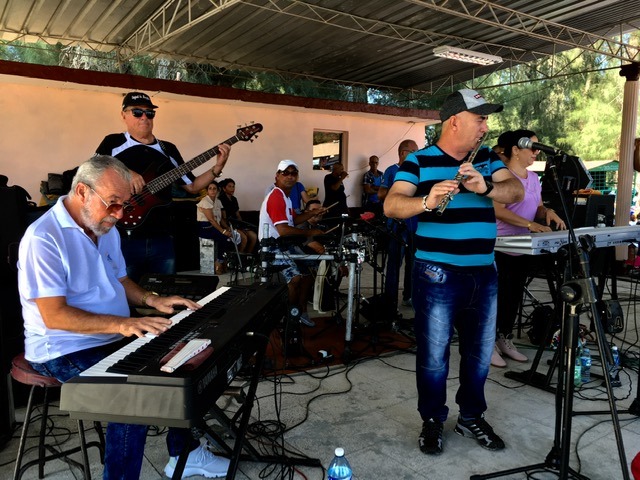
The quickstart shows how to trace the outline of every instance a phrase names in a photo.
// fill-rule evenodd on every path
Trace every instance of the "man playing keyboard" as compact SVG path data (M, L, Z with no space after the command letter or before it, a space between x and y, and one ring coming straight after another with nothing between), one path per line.
M172 314L175 307L200 308L198 304L178 296L163 297L143 289L127 277L125 262L120 249L120 237L114 226L123 214L123 208L130 195L130 172L120 161L110 156L96 155L81 165L73 180L69 194L60 198L56 205L30 226L25 233L19 247L18 278L25 329L25 356L36 371L64 382L76 376L121 347L120 340L125 337L161 334L169 328L172 320L159 317L130 317L129 305L153 308L163 313ZM137 479L140 475L147 429L145 425L109 423L107 427L104 473L104 479ZM226 475L229 463L227 459L215 456L190 435L190 430L171 428L167 436L167 443L170 459L164 470L167 475L172 476L180 453L188 441L192 444L183 476L201 475L212 479Z

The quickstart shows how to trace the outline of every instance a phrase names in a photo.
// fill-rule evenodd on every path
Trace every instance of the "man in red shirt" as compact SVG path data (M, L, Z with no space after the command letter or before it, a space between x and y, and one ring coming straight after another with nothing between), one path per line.
M297 214L293 209L289 195L298 178L299 171L296 163L291 160L282 160L278 165L275 180L275 187L267 195L261 206L259 224L259 238L261 242L266 238L278 239L285 236L310 237L323 234L322 230L316 228L306 229L300 229L295 227L313 217L324 214L327 209L323 208ZM308 268L310 264L315 265L319 262L311 260L298 261L288 258L274 260L273 265L278 266L283 265L287 267L281 272L288 285L290 307L297 307L301 314L300 319L303 324L312 327L316 325L309 317L307 311L307 302L313 281ZM304 254L299 245L286 244L281 240L274 246L270 246L270 252L288 254Z

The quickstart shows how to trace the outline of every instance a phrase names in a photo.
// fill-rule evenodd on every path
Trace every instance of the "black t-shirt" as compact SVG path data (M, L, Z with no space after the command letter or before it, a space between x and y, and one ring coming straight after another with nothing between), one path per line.
M325 196L323 204L324 207L328 207L336 203L338 204L331 208L332 213L337 215L345 213L348 213L348 208L346 199L345 188L343 184L338 187L338 189L334 190L330 187L340 182L340 178L328 173L324 179Z
M238 216L237 214L239 210L239 205L236 197L232 196L230 199L223 191L219 196L220 201L225 211L226 217L231 219L236 218L236 220Z
M137 141L127 133L120 133L107 135L97 148L96 153L114 156L123 162L127 168L143 176L147 184L146 192L142 195L134 195L131 200L134 206L134 212L124 213L126 218L118 223L118 227L122 235L129 230L133 236L140 237L168 234L172 233L172 216L170 207L172 198L176 196L185 196L185 191L179 186L187 184L183 177L179 177L176 168L185 163L175 144L165 141L157 141L153 144L146 145ZM194 181L194 176L190 173L185 174L189 181ZM130 221L131 229L122 225L124 221Z

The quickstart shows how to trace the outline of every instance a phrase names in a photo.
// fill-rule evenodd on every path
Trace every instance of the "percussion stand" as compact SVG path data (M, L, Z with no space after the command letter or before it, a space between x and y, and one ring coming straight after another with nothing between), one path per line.
M239 271L243 281L245 281L244 270L241 255L239 251L238 246L235 241L235 237L237 230L233 225L233 220L229 218L229 222L228 222L231 233L231 243L233 243L236 255L237 263L232 270L230 284L238 284L238 273Z
M608 366L613 365L613 358L607 344L599 312L596 306L597 296L595 281L590 275L590 266L587 250L577 240L569 218L564 197L560 195L569 233L570 258L567 264L566 282L562 285L559 291L562 302L562 327L558 351L559 363L555 403L556 416L553 446L543 462L484 475L472 475L469 479L474 480L496 478L525 472L546 471L556 473L561 480L571 479L588 480L590 479L569 467L569 457L571 450L571 430L573 413L574 377L579 331L579 313L588 306L595 321L598 346L601 355L605 382L623 477L624 480L629 480L629 476L620 427ZM551 163L551 170L559 192L559 184L555 163ZM571 269L571 260L576 260L579 270L575 277Z
M370 228L373 233L373 242L374 246L371 253L369 263L373 270L373 290L372 295L375 297L378 293L378 274L380 281L380 290L384 290L385 276L385 269L387 257L387 250L384 248L380 249L381 238L390 236L386 229L371 222L366 222L366 224L370 226ZM378 258L379 254L381 258L380 264L378 264Z
M313 356L307 351L302 343L302 338L300 326L300 311L299 306L289 304L287 314L283 319L282 337L283 345L283 355L287 363L290 356L304 356L313 361ZM269 237L264 237L260 243L261 268L260 277L260 283L268 283L272 275L287 267L283 266L273 265L273 261L279 256L285 256L282 254L278 254L271 249L278 246L277 240Z
M347 304L347 317L345 325L345 346L343 356L343 362L346 364L350 362L351 352L352 328L354 323L354 319L359 316L360 284L361 266L359 260L359 246L356 233L351 233L350 239L345 242L345 247L348 252L346 259L349 264L349 286Z

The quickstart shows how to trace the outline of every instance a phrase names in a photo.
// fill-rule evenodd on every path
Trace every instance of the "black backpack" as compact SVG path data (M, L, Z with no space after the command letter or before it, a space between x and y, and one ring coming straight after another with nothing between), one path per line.
M542 343L546 345L550 344L554 333L559 328L559 323L556 321L554 309L548 305L540 305L535 307L531 315L531 326L527 333L532 344L539 345ZM547 334L545 339L545 333Z

